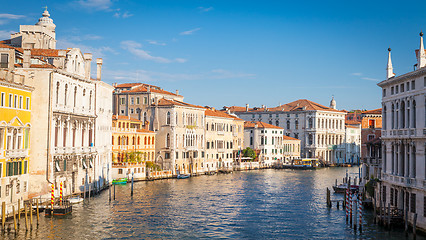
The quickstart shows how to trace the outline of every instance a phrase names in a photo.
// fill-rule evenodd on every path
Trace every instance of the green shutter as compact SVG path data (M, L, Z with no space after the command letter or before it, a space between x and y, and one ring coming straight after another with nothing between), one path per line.
M27 174L28 170L28 161L24 161L24 174Z
M25 139L24 148L27 149L28 149L29 141L29 129L25 129L25 135L24 139L25 137L24 141Z

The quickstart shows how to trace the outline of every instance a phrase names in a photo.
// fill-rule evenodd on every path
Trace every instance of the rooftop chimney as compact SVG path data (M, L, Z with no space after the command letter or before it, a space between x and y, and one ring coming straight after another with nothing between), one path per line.
M30 67L31 57L31 50L29 49L24 49L23 52L23 68L28 68Z
M85 75L86 79L90 79L91 75L90 77L91 68L92 54L88 53L86 53L84 54L85 66Z
M96 62L97 64L97 80L100 81L101 79L101 75L102 65L103 61L102 58L97 58Z
M249 104L246 104L246 112L248 112L249 108Z
M179 90L176 90L176 95L179 95Z

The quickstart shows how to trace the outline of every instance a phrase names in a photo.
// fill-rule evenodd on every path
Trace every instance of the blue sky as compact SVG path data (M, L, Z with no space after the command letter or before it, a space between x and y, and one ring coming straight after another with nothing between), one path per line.
M394 72L398 75L411 71L416 61L414 51L419 45L419 31L426 28L426 19L422 10L426 8L425 1L405 3L401 1L264 1L199 0L195 1L131 0L80 0L67 2L59 1L22 1L18 4L10 1L3 3L0 12L0 39L6 39L11 32L19 31L19 25L35 24L43 11L42 7L47 5L55 25L59 48L78 47L104 59L103 80L109 83L142 82L157 85L173 92L178 89L188 103L219 108L225 105L254 106L266 105L270 107L304 98L326 105L334 94L339 109L372 109L381 107L381 90L376 84L385 78L388 46L392 48Z

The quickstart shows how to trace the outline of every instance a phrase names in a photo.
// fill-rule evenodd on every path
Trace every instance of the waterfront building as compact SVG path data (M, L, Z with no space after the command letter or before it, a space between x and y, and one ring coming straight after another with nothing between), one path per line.
M426 193L425 189L426 183L425 166L426 139L425 135L426 121L426 102L425 98L426 90L426 55L423 43L423 33L420 34L420 47L416 52L417 62L415 70L396 77L393 71L391 57L391 49L388 50L387 79L377 84L382 88L382 131L381 135L382 143L382 176L376 200L383 201L386 207L390 203L392 207L396 207L404 212L408 208L408 220L412 225L414 213L417 213L417 227L426 230Z
M358 164L360 163L361 149L361 124L354 122L356 123L349 124L345 124L345 140L342 144L337 146L337 148L342 149L337 153L344 153L341 155L336 156L337 160L337 163L353 163Z
M156 133L156 158L155 162L160 165L162 170L172 170L174 175L178 172L182 174L199 174L204 173L205 145L205 108L203 107L183 102L178 100L162 98L155 98L152 111L153 127Z
M345 126L344 124L346 112L327 107L305 99L301 99L296 101L276 107L268 108L264 105L259 108L249 108L248 103L245 107L224 107L237 115L246 121L259 121L284 128L285 135L301 140L301 157L314 158L318 158L328 163L336 163L336 156L341 154L337 150L337 145L343 144L345 137ZM336 106L336 102L333 97L331 104L332 108Z
M145 123L147 121L152 124L149 127L150 130L154 130L152 125L154 122L153 116L154 116L153 110L153 106L155 102L155 99L160 99L162 98L183 101L184 97L180 95L178 91L174 93L169 92L157 86L141 83L125 83L121 84L114 84L115 88L113 96L113 111L115 115L124 116L129 116L133 118L138 119Z
M364 111L361 114L361 122L362 126L361 133L361 153L362 153L361 157L362 159L366 159L366 157L370 155L367 150L367 146L366 143L376 138L380 138L381 136L382 124L382 108L377 109Z
M206 146L205 150L206 152L204 166L204 172L215 172L221 169L226 170L232 170L234 166L234 162L239 160L239 152L243 150L244 128L244 120L223 111L219 111L212 108L207 108L205 111L205 126Z
M56 49L55 26L47 10L44 10L43 15L35 25L20 25L20 33L12 34L10 39L1 42L2 49L8 50L7 56L2 57L1 66L7 65L8 70L25 76L26 83L34 88L32 95L32 108L31 125L35 126L32 130L32 136L37 136L30 139L31 151L31 159L29 163L30 182L28 198L50 193L50 189L52 182L57 190L62 181L64 185L64 194L79 193L88 188L95 189L108 182L106 169L110 158L99 157L98 150L102 150L101 157L110 154L111 144L106 142L103 138L110 135L111 120L108 103L112 101L112 93L105 83L97 83L101 78L102 59L97 59L97 74L96 79L91 79L91 68L92 54L81 52L79 48ZM102 103L96 99L101 98ZM101 135L95 135L96 131Z
M283 136L283 163L291 163L291 160L296 159L300 159L300 146L301 140L284 135Z
M28 200L29 180L28 167L30 159L29 158L31 148L30 140L32 133L31 114L32 106L32 94L33 88L26 85L25 77L8 70L9 66L3 64L0 68L0 181L0 201L5 203L9 206L16 203L18 199L23 200ZM0 56L2 57L10 51L6 49L0 45Z
M245 148L249 147L255 150L260 150L259 160L261 167L271 167L275 165L279 164L283 162L283 135L284 129L280 127L266 123L258 121L246 121L244 124L244 144Z
M149 166L152 168L155 160L155 133L146 129L147 125L138 119L134 119L128 116L121 116L113 115L112 120L112 149L113 153L112 170L112 179L125 178L131 179L132 175L136 180L142 180L146 178L147 162L150 162Z

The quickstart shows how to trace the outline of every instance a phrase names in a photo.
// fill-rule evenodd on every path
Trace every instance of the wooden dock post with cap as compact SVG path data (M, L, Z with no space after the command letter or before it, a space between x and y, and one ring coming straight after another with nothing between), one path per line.
M5 217L6 213L6 207L5 202L2 202L2 230L5 231L5 225L6 215Z
M37 227L39 224L39 202L37 198L36 201L36 209L37 223Z

